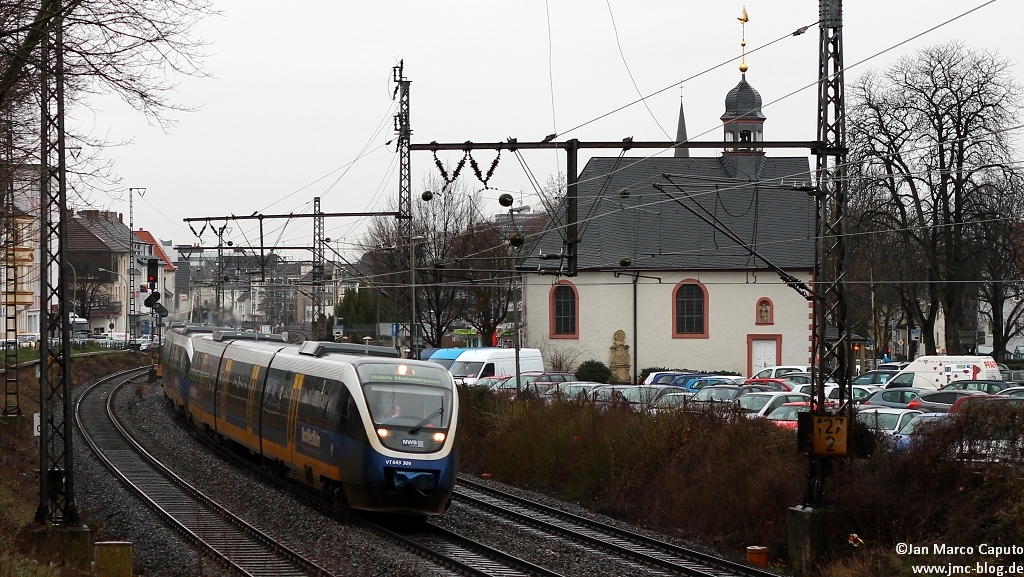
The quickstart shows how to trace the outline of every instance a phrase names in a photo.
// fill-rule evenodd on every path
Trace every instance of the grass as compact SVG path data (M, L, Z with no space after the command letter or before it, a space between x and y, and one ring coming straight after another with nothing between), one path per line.
M33 532L41 526L33 520L39 502L38 491L38 450L35 438L31 434L31 416L39 408L39 385L33 369L22 369L19 373L19 399L22 412L27 416L20 430L8 421L0 423L0 484L0 577L68 577L87 574L70 567L40 564L31 556L31 537ZM72 363L72 386L87 382L112 372L148 363L148 358L131 353L73 358ZM21 351L39 353L30 349L20 349L19 356ZM83 519L83 523L96 526L87 519Z
M480 390L462 391L463 470L491 474L496 480L548 493L637 524L652 526L739 555L748 545L767 545L772 562L783 565L787 557L787 511L802 500L808 466L807 456L797 453L795 435L763 420L751 420L729 413L677 412L654 417L617 407L598 412L588 404L559 401L549 406L534 400L512 401ZM835 459L825 495L837 513L830 539L837 544L819 574L837 577L857 575L910 575L912 563L973 563L972 558L917 560L893 556L894 543L1019 543L1024 533L1024 479L1019 468L966 465L955 457L968 441L1008 430L1005 423L1024 423L1024 414L1013 413L950 420L923 433L908 454L895 454L884 439L876 439L877 449L867 458ZM1024 455L1024 425L1020 439L1013 437L1018 455ZM865 543L857 548L846 543L854 532Z

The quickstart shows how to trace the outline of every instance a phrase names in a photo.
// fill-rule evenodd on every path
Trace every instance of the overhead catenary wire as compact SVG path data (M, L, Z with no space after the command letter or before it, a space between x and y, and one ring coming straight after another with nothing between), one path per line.
M939 28L957 20L973 12L994 2L996 0L990 0L957 16L949 19L909 38L874 54L852 65L846 67L847 70L870 60ZM562 134L566 134L570 132L624 108L635 104L640 101L635 101L631 103L572 128ZM817 81L772 101L765 105L765 107L778 102L800 91L816 85ZM649 95L644 98L648 98L666 90L676 86L703 73L702 72L690 77ZM765 48L794 34L788 34L769 43L750 50L749 53L753 53L760 49ZM736 58L731 58L723 63L708 69L710 71L727 64L736 60ZM700 134L705 134L722 126L719 125L713 128ZM591 178L606 178L608 175L596 175ZM650 206L659 203L648 203L640 206ZM792 175L793 178L806 175L802 173L799 175ZM549 19L549 44L550 42L550 17ZM598 215L592 218L599 218L605 215ZM750 183L744 183L743 186L749 186ZM667 147L666 149L655 154L669 150ZM798 29L798 33L803 31ZM552 103L553 101L553 91L552 93ZM552 111L554 117L554 107ZM629 167L623 167L622 170ZM810 26L803 28L804 30Z

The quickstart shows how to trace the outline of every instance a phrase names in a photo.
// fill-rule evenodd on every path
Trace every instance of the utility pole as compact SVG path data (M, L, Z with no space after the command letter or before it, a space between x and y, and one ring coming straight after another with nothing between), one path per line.
M809 455L808 483L802 506L791 508L789 513L790 563L799 574L809 574L829 549L824 536L831 510L826 505L825 482L834 458L846 457L848 426L853 416L850 386L853 364L849 328L847 323L848 297L845 285L845 240L847 229L846 141L842 25L842 0L819 0L819 65L817 139L820 143L813 151L816 157L816 265L813 288L812 381L812 407L810 418L801 423L801 430L811 442L805 449ZM825 383L833 379L840 387L839 409L833 414L826 408ZM827 329L830 322L836 327L837 335L835 341L827 342Z
M397 149L399 156L399 175L398 226L399 238L405 239L410 247L409 269L410 273L410 283L414 287L415 282L414 259L412 253L413 236L411 200L411 146L410 99L409 91L411 82L404 75L404 59L393 69L393 80L396 84L392 98L398 97L398 111L394 118L394 126L397 137ZM416 317L415 310L415 288L410 291L409 302L409 320L410 350L414 350Z
M4 260L5 283L3 297L6 343L17 342L17 317L19 282L18 248L21 242L20 225L14 198L14 185L15 175L13 141L13 117L8 113L6 124L4 151L6 170L6 186L4 197ZM6 346L4 350L5 403L2 414L6 416L22 416L19 396L17 347Z
M222 312L224 283L224 263L223 259L224 233L227 227L227 222L216 230L218 240L217 249L216 278L214 283L215 295L215 308L214 317L210 320L218 325L222 320L223 316Z
M35 516L38 522L71 528L79 525L79 516L74 491L74 473L71 394L70 331L67 306L65 269L66 255L66 160L64 114L64 79L62 2L58 0L51 3L54 25L43 37L40 44L41 131L40 176L40 377L40 438L39 443L40 503Z
M321 211L320 197L314 197L313 218L313 244L312 283L312 325L311 336L312 340L325 340L326 336L324 302L325 258L324 217Z

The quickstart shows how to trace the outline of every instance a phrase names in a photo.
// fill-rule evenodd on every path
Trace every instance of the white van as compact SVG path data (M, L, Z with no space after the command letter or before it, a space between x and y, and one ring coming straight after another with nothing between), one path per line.
M493 376L514 375L516 371L515 354L515 348L498 348L490 347L468 349L459 355L449 369L457 383L472 385L479 378ZM520 372L537 371L544 371L544 363L539 349L523 348L519 351Z
M998 365L990 356L972 356L934 355L918 357L886 383L886 388L905 387L914 387L928 389L938 389L952 382L960 380L1003 380Z

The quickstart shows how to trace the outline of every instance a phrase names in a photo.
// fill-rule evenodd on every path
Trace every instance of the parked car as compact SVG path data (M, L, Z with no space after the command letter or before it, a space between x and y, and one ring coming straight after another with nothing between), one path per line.
M886 383L886 387L909 387L937 389L959 380L1001 380L1001 374L995 361L989 356L930 355L917 358Z
M966 396L956 400L950 407L948 412L953 413L963 412L966 404L970 403L972 406L977 403L987 402L998 403L1005 403L1010 406L1024 406L1024 399L1014 396L992 395L974 395L972 396Z
M747 384L739 385L736 399L745 395L757 392L790 392L788 391L778 391L773 385L767 384L756 383L752 384Z
M598 408L605 408L612 405L619 405L626 406L632 410L639 411L646 410L654 400L650 396L659 389L643 385L608 385L596 389L593 393L593 399Z
M882 388L871 385L852 385L852 399L855 404L861 404L868 400L872 395ZM836 386L825 395L828 400L838 402L841 392L840 387Z
M570 401L579 401L592 402L594 399L594 393L597 389L608 386L604 384L586 381L575 381L571 382L556 383L540 396L548 403L555 400Z
M484 387L489 389L493 389L497 385L502 382L512 377L507 375L501 376L486 377L478 379L473 386L478 387Z
M740 394L740 387L736 385L711 385L702 389L692 396L692 401L699 406L715 403L724 405L732 403Z
M963 390L980 391L989 394L999 394L1005 389L1010 388L1011 384L1005 381L987 380L963 380L953 382L941 388L941 390Z
M39 335L34 333L25 333L19 334L16 337L20 347L34 347L39 340Z
M649 404L666 395L671 394L691 394L686 391L672 385L656 384L651 385L640 385L641 388L649 390L644 395L651 400L647 404Z
M941 419L948 418L948 413L944 412L939 412L935 413L925 413L918 415L902 426L897 433L893 436L894 442L893 447L896 452L905 452L909 450L916 434L920 432L923 427L932 424L940 422Z
M649 374L644 380L643 384L657 384L669 383L674 378L679 375L686 374L693 374L686 371L657 371Z
M897 371L883 370L875 370L866 372L858 376L853 379L853 384L858 385L885 385L891 378L897 374Z
M898 372L908 367L911 363L908 361L890 361L892 362L881 363L876 366L874 370L893 371Z
M651 384L669 384L673 386L685 389L689 392L694 393L704 386L690 388L698 381L712 378L711 375L704 373L685 373L673 376L669 381L664 378L657 380Z
M692 400L692 395L685 393L670 393L660 397L649 407L649 412L653 415L680 409L686 406Z
M750 377L752 378L777 378L782 377L789 373L800 372L810 372L810 367L806 366L790 366L785 365L781 366L766 367Z
M876 407L887 407L901 409L906 409L911 401L916 398L921 393L927 389L923 389L908 387L885 389L877 391L868 399L862 405Z
M1014 386L1003 390L999 394L1003 396L1018 397L1024 397L1024 386Z
M797 430L797 414L804 412L809 412L811 408L811 404L809 401L799 402L786 403L777 408L765 417L774 424L783 428L793 430Z
M1000 372L1004 381L1024 382L1024 370L1020 370L1002 369L1001 367Z
M811 384L806 384L802 385L797 385L792 392L795 392L805 394L809 396L811 395ZM826 383L825 390L826 398L833 389L838 385Z
M947 412L954 403L960 398L964 396L975 395L985 395L987 394L979 391L936 390L934 391L924 391L916 398L909 403L907 408L912 409L917 409L926 412L939 412L943 413Z
M810 400L809 396L798 393L772 391L770 392L752 392L739 396L736 401L739 409L745 412L747 417L755 418L758 417L765 417L779 407L786 403L799 402L805 402Z
M785 379L790 381L798 385L811 384L812 380L812 374L809 372L794 372L792 373L786 373Z
M574 374L562 372L546 372L539 375L534 381L538 383L556 383L577 381L577 379Z
M725 385L742 384L745 379L737 376L716 376L703 377L689 382L686 387L689 393L693 394L707 386L725 384Z
M900 429L914 418L923 413L919 410L884 407L874 407L863 409L857 412L856 418L871 429L883 433L890 435L895 435Z
M780 378L758 377L750 378L745 380L743 384L750 385L759 385L768 387L772 390L782 392L786 392L794 390L797 386L796 382L788 380L788 374L786 378Z
M536 374L520 374L518 380L513 376L504 377L496 380L498 381L489 386L493 393L497 393L515 398L517 391L521 390L534 395L539 395L548 389L548 383L535 384ZM481 377L484 378L496 378L494 377ZM477 384L474 380L473 385Z
M527 390L535 394L540 394L547 390L554 383L535 383L542 373L535 371L533 372L525 372L521 373L518 379L513 376L506 379L499 384L498 388L502 389L519 390Z

